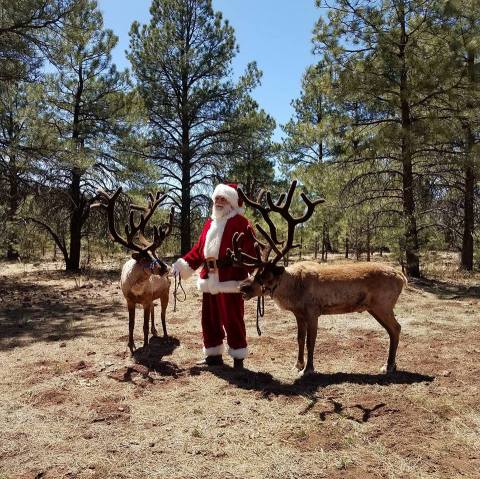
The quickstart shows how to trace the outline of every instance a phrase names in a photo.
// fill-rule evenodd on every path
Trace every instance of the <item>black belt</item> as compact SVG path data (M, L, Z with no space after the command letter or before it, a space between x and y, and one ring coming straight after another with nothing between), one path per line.
M216 268L224 268L229 267L233 265L232 261L228 258L221 258L223 259L209 260L205 260L203 264L204 267L209 270L213 270Z

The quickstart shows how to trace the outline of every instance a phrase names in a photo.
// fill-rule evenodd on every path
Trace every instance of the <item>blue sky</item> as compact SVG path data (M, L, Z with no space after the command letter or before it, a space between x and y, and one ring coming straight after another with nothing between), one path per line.
M301 85L301 77L307 66L315 62L315 58L311 53L311 33L316 20L320 14L320 10L316 8L314 0L213 0L214 9L222 11L224 16L234 28L240 51L233 64L235 75L241 74L250 61L256 61L263 73L262 84L253 94L259 105L275 118L277 125L286 123L292 115L293 111L290 105L291 100L299 96ZM104 15L105 26L113 30L119 38L119 43L113 54L114 62L121 68L130 67L124 53L128 46L129 39L128 34L131 24L135 19L144 24L149 21L150 0L99 0L98 4ZM281 131L277 126L276 139L280 139Z

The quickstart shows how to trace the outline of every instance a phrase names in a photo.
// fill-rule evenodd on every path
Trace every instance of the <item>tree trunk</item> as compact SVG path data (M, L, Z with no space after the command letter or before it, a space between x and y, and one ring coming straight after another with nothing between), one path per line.
M348 259L349 257L349 238L347 235L345 238L345 258Z
M326 261L326 250L325 231L325 224L324 222L322 229L322 261Z
M473 271L473 261L474 243L473 239L474 229L474 212L475 190L475 181L476 183L473 157L474 153L473 149L474 143L474 138L470 124L464 125L465 135L465 151L464 182L464 225L462 241L461 262L461 267L466 270ZM473 52L469 52L467 59L467 68L469 81L472 86L475 80L475 73L474 69L475 63L475 58ZM467 105L467 109L472 109L472 105Z
M462 243L461 260L461 267L469 271L473 271L473 257L474 243L473 239L474 229L474 198L475 176L472 159L471 159L473 143L473 136L469 130L468 144L467 145L466 160L464 172L464 223Z
M400 75L400 95L402 136L401 141L401 158L403 166L403 209L405 221L405 242L406 270L407 274L413 277L419 277L420 273L418 235L415 213L416 211L414 197L413 165L412 142L412 124L409 100L408 79L408 68L406 64L405 50L408 39L406 32L406 19L404 2L402 0L399 7L399 15L401 27L401 41L399 51L399 57L402 63Z
M17 213L20 203L19 196L17 171L16 163L16 159L15 155L11 155L8 167L9 185L9 189L7 217L7 246L6 259L11 260L18 259L19 255L18 250L18 239L16 229L14 226L15 217Z
M183 255L189 252L191 248L191 201L190 182L191 178L190 165L190 159L188 154L185 154L182 159L182 170L181 193L182 199L180 217L181 245L181 254ZM187 150L188 152L188 145Z
M300 262L302 260L303 246L303 228L301 228L300 235L300 239L299 258Z
M66 271L78 271L80 267L81 239L81 235L84 218L84 202L82 196L80 185L81 175L81 170L75 166L71 169L70 200L70 241L68 258L66 258ZM78 84L75 99L72 128L72 138L77 149L77 151L83 149L83 144L80 135L80 123L81 103L84 85L82 64L78 72Z
M371 234L370 223L368 220L367 225L367 239L366 243L367 255L367 262L370 262L371 260Z
M189 252L191 248L191 167L192 154L190 146L190 139L189 102L189 89L188 84L189 80L187 72L183 70L182 75L182 91L180 107L182 135L181 156L181 168L182 172L181 181L181 216L180 221L181 243L181 254L183 255ZM187 45L184 50L189 50Z
M72 179L70 187L71 212L70 213L70 236L69 255L66 264L67 271L78 271L80 267L81 239L81 234L83 222L83 203L80 190L80 175L76 169L72 169Z

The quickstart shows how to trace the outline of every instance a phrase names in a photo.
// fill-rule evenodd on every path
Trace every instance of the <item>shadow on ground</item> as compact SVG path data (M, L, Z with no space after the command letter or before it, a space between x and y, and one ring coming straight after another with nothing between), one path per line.
M468 286L445 281L436 280L436 279L417 278L415 279L409 279L409 284L420 290L436 295L440 299L448 300L455 299L480 299L480 286Z
M133 356L136 364L143 366L150 371L154 371L163 376L171 376L176 377L183 372L183 369L179 368L175 363L162 360L166 356L170 356L176 348L180 345L180 341L178 338L171 336L165 337L152 337L149 342L149 347L146 352L143 348L136 349Z
M47 342L64 341L82 336L92 336L100 329L107 327L104 323L111 318L113 310L112 306L91 296L91 290L75 290L63 289L53 285L45 285L23 280L22 282L8 281L0 278L0 296L2 300L0 304L0 351L28 345L33 342L43 341ZM90 326L86 326L85 311L96 318L95 323Z
M268 373L256 372L246 369L238 371L226 366L218 366L220 367L202 368L195 367L191 368L191 374L200 374L207 370L216 376L242 389L258 391L266 398L272 395L277 396L303 396L310 397L319 389L327 386L346 383L354 384L377 385L388 386L392 384L411 384L424 382L428 383L433 381L435 377L407 371L398 371L391 375L378 374L348 373L341 372L330 374L315 373L306 377L299 378L290 384L281 382Z

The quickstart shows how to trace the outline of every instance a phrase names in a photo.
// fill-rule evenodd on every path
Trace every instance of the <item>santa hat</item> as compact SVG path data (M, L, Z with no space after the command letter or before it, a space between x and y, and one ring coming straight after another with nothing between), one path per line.
M226 184L221 184L217 185L211 197L214 202L216 197L221 196L225 198L232 206L235 209L242 208L243 204L243 200L239 196L237 191L238 185L233 183Z

